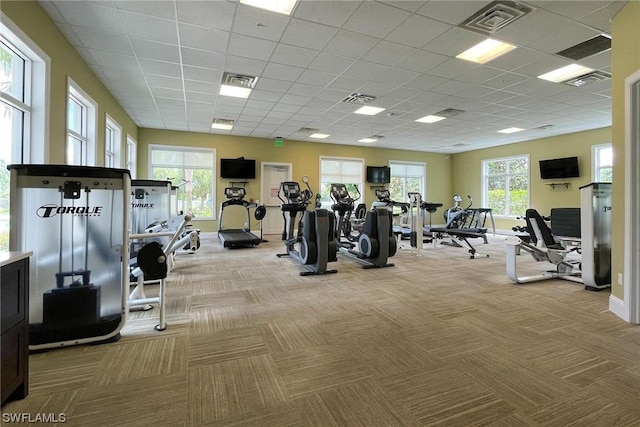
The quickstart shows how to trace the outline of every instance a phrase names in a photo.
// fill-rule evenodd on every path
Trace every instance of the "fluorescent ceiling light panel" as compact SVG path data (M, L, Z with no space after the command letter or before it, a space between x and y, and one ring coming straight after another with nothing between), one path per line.
M419 119L415 120L416 122L429 123L433 123L446 119L446 117L444 117L433 115L428 115Z
M370 106L364 106L353 112L357 114L370 115L375 115L385 110L385 108L374 107Z
M584 67L574 63L569 65L552 71L539 76L538 78L549 81L557 83L565 81L594 71L592 68Z
M514 127L510 127L512 128L509 128L498 131L496 132L507 134L513 133L521 131L524 131L525 129Z
M248 98L251 92L251 88L240 87L221 84L219 94L221 95L242 98Z
M374 138L365 138L358 140L358 142L367 143L372 143L378 141L378 139Z
M330 136L329 134L315 133L310 135L311 138L315 138L322 139L326 138Z
M489 38L484 41L476 45L456 56L457 58L482 64L486 63L516 48L516 46Z
M214 129L227 130L231 130L233 127L234 126L230 124L216 123L212 123L211 128Z
M292 12L298 0L240 0L240 3L250 6L267 10L287 15L291 15Z

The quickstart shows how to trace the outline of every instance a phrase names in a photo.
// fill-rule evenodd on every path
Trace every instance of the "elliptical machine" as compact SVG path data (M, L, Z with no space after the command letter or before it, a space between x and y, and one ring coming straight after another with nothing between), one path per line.
M312 211L306 211L313 195L308 184L308 177L304 176L303 181L308 188L302 191L298 182L289 181L281 182L278 197L283 202L281 206L284 222L282 236L286 249L286 253L276 255L280 257L289 256L299 261L307 271L299 272L301 276L332 273L337 273L335 269L327 270L327 263L338 261L336 256L338 247L334 238L335 232L335 218L325 209L316 209ZM296 219L300 212L297 229L295 233ZM295 244L299 244L299 250L295 249Z
M397 244L393 236L392 221L392 212L385 206L378 206L366 212L364 222L356 227L360 232L358 236L353 234L350 219L354 209L354 203L359 197L359 190L356 200L350 196L345 185L341 183L331 183L331 196L334 202L331 208L338 217L337 236L339 250L343 253L351 256L363 264L363 268L378 268L395 266L387 260L396 254ZM352 250L357 246L358 251Z

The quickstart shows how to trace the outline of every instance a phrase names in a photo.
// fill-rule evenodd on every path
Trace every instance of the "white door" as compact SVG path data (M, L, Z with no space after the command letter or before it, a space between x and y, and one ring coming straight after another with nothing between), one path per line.
M278 193L281 181L292 181L292 163L281 163L261 162L261 175L262 179L261 186L261 201L266 208L266 215L263 221L263 234L268 235L276 235L280 236L284 227L284 222L280 207L282 202L278 197Z

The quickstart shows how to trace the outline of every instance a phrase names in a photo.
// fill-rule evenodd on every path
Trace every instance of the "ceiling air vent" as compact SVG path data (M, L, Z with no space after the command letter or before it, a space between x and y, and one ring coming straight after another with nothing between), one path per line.
M458 115L464 113L464 112L465 111L451 108L449 108L436 113L433 113L433 115L441 117L450 118Z
M546 124L548 125L543 125L532 129L536 130L546 130L551 128L554 126L551 124Z
M232 125L234 124L234 120L226 119L213 119L212 123L214 124L225 125Z
M319 132L319 129L317 129L304 127L300 129L296 132L302 133L311 134Z
M376 99L376 97L371 95L367 95L354 92L342 100L341 102L349 103L364 104L368 103Z
M611 38L603 34L556 53L559 55L574 60L579 60L605 51L611 49Z
M457 26L488 35L492 35L502 30L531 12L532 8L523 4L510 1L494 1Z
M226 85L252 89L254 88L257 81L258 77L251 76L234 73L224 72L222 80L222 84Z
M580 87L582 86L600 81L606 80L611 78L611 74L599 70L592 72L569 80L562 82L565 84L576 87Z

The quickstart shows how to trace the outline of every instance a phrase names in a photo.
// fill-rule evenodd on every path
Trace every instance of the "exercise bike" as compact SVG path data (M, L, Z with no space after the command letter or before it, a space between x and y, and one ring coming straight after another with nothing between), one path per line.
M363 220L357 220L353 226L350 220L354 210L354 204L360 197L360 193L356 186L357 198L351 197L345 185L341 183L331 183L331 197L334 202L331 208L338 217L337 233L338 247L341 253L350 256L363 264L363 268L373 268L390 267L395 265L387 262L389 257L396 255L397 243L393 236L392 223L392 212L385 206L376 207L366 212Z
M301 276L333 273L337 273L336 269L327 269L327 263L338 261L336 256L338 247L334 238L335 232L335 218L325 209L318 209L306 211L313 194L308 184L308 177L304 176L303 181L308 188L302 191L298 182L289 181L281 182L278 197L282 202L281 209L284 221L284 228L282 234L282 239L285 243L286 253L277 254L278 257L289 256L299 261L307 271L300 272ZM297 232L295 231L297 215L301 214L297 224ZM296 251L295 245L300 245Z

